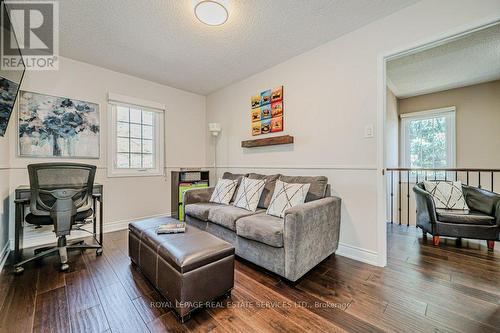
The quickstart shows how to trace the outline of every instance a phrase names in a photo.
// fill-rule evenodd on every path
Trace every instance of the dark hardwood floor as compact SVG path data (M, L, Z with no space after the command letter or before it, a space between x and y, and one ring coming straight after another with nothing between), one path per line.
M70 272L58 273L58 257L54 256L27 267L23 275L13 276L8 265L0 276L0 331L12 333L23 332L228 332L305 332L376 332L387 331L410 332L500 332L500 251L487 252L486 242L463 240L460 248L456 248L454 239L442 239L439 247L433 247L431 238L423 239L420 231L412 227L388 225L388 264L386 268L375 267L339 256L331 256L293 286L243 260L236 261L235 286L230 299L219 300L211 307L197 311L186 324L180 324L169 309L161 306L163 299L131 265L127 255L127 232L123 231L106 234L104 256L96 257L94 251L72 253L70 257Z

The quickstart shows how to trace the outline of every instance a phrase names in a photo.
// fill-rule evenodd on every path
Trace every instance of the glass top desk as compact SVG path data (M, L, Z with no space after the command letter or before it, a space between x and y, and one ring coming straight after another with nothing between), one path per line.
M15 215L14 238L14 255L16 259L20 256L20 251L23 247L23 238L24 226L25 208L29 207L31 194L29 185L19 185L15 191ZM93 237L98 243L102 245L103 223L103 185L95 183L93 187L92 199L93 203L93 209L94 213L92 217L93 221ZM99 204L98 214L99 226L99 230L97 233L97 201Z

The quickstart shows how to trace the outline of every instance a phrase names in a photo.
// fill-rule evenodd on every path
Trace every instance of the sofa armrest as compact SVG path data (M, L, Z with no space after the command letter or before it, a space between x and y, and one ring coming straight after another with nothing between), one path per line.
M184 206L189 204L198 203L204 203L209 202L209 201L214 190L214 187L209 187L207 188L197 188L186 190L183 194L183 204Z
M431 194L427 191L423 189L416 185L412 188L415 194L417 211L417 225L425 226L431 223L436 223L437 219L436 210L434 200Z
M285 211L284 222L285 271L285 277L292 282L297 280L311 269L337 250L340 230L341 208L341 199L337 197L327 197L320 199L305 203L289 209Z

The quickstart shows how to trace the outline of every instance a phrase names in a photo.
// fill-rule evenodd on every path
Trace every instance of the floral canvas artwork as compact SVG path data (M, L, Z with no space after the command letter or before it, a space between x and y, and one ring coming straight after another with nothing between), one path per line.
M15 101L19 85L12 81L2 77L0 77L0 137L5 135L7 127L12 111Z
M269 89L262 92L251 97L251 105L252 109L251 112L252 129L251 131L253 136L275 132L283 131L283 86L280 86L273 89Z
M29 157L60 157L83 158L99 158L99 137L100 133L99 110L98 104L78 100L35 93L31 92L21 91L19 105L19 155Z

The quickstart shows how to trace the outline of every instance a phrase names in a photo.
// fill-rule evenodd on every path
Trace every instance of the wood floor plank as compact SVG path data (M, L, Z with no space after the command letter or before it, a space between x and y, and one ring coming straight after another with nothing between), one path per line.
M67 333L71 330L70 326L68 306L66 298L66 291L64 286L59 288L50 290L41 294L37 294L34 318L33 332Z
M81 332L90 333L98 333L107 331L110 328L101 305L98 305L93 307L85 309L75 313L71 313L71 327L73 333Z
M100 304L99 297L92 281L91 276L87 269L66 273L66 288L68 301L71 312L79 312L83 310L97 306Z
M26 268L24 273L18 276L14 276L10 284L2 306L0 309L0 332L31 332L33 328L33 318L35 309L36 287L38 273L33 264L29 264L24 267Z
M114 332L149 332L142 318L125 291L122 285L119 282L114 284L103 287L97 291L105 314L111 329Z
M156 292L135 298L132 302L145 323L148 323L154 320L170 311L170 309L166 306L167 302L165 298L164 298Z

